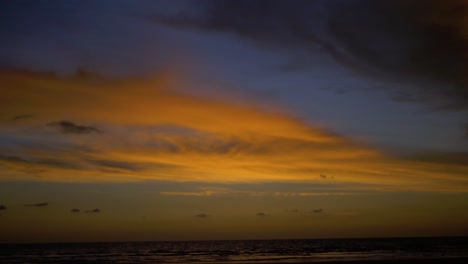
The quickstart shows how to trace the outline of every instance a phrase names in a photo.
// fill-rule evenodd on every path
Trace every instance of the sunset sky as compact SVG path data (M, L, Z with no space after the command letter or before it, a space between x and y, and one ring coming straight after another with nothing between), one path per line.
M357 0L263 1L257 0L75 1L0 1L0 243L39 242L310 238L423 236L445 236L468 235L468 2L464 0Z

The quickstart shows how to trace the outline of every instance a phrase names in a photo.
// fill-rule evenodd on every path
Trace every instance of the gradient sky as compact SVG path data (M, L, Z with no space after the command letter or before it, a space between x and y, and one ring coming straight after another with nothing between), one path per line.
M468 2L464 0L427 1L359 0L262 1L258 0L130 1L32 1L0 1L0 226L0 242L47 242L215 239L250 239L468 235Z

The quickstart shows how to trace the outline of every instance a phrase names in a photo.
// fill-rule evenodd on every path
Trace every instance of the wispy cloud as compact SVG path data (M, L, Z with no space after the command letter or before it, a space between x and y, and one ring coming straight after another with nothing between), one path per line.
M80 211L80 209L76 208L74 208L69 211L72 213L79 213Z
M130 162L111 160L95 159L93 160L87 160L86 162L90 164L95 165L105 171L113 170L120 171L138 172L144 170L145 166L149 166L149 164L141 164L134 162Z
M256 216L261 217L263 217L270 216L270 215L263 212L258 212L256 215Z
M99 213L102 211L100 209L96 208L91 210L86 210L85 213Z
M41 158L35 159L27 159L23 157L17 156L0 155L0 164L4 165L4 166L30 174L35 174L44 172L49 169L77 169L81 166L75 163L58 158L56 159L45 159Z
M45 207L49 205L47 202L44 202L40 203L30 204L26 204L23 206L36 207Z
M65 134L82 134L97 133L101 133L101 132L98 128L90 126L78 125L72 122L61 120L63 121L59 121L48 123L47 126L52 127Z
M322 213L324 210L320 208L321 209L315 209L311 211L314 213Z
M48 173L52 171L63 170L71 172L74 171L78 173L93 172L102 172L108 174L139 173L144 173L145 170L160 168L164 167L164 164L152 163L143 163L112 160L98 159L88 156L80 151L79 147L73 147L69 148L67 147L62 149L56 154L61 153L52 159L45 159L36 154L42 153L46 156L50 154L46 152L52 153L57 150L53 147L46 151L39 149L34 149L35 154L36 152L35 158L28 157L1 155L0 153L0 164L8 168L28 174L38 176L46 175ZM62 154L69 155L70 152L74 153L74 158L72 159Z

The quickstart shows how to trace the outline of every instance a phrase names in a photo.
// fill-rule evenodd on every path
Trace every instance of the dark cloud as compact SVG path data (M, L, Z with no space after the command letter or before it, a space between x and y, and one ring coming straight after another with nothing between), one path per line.
M91 126L78 125L73 123L73 122L62 120L63 121L52 122L47 124L47 126L52 127L65 134L84 134L97 133L101 133L101 132L98 128Z
M261 217L263 217L270 216L270 215L263 212L258 212L256 215L256 216Z
M70 210L70 212L75 213L79 213L80 211L80 209L76 208L74 208Z
M254 0L213 0L203 2L206 6L201 14L191 14L168 17L157 16L151 17L151 21L175 27L209 31L231 33L264 47L285 50L293 54L322 52L326 52L338 62L362 74L395 82L405 82L405 92L418 101L426 101L437 102L441 108L456 110L468 108L468 57L467 53L468 45L466 17L468 13L468 2L460 0L417 0L413 1L387 0L376 1L370 0L345 1L341 0L296 0L290 1L272 0L268 1ZM308 65L302 61L289 66L287 70L295 69Z
M1 210L5 210L8 208L4 205L0 204L0 212Z
M102 211L100 209L96 208L91 210L86 210L85 213L99 213Z
M207 218L208 216L208 215L204 213L200 213L200 214L195 215L195 217L200 218Z
M98 159L86 159L86 163L90 164L96 167L97 170L108 173L116 173L141 172L149 170L153 170L157 169L162 170L179 170L185 167L182 165L177 165L168 163L150 162L129 162L112 160Z
M435 0L403 1L392 0L380 1L361 0L337 9L330 19L330 32L338 39L338 43L351 55L364 64L379 70L380 73L387 74L391 77L414 81L414 90L406 90L413 100L419 100L424 101L438 99L442 107L454 109L468 109L468 83L466 66L468 59L466 52L468 45L465 22L457 21L457 16L466 16L468 12L468 4L457 0L439 1Z
M34 207L44 207L48 206L48 203L47 202L43 202L41 203L29 204L25 204L25 206Z
M311 211L314 213L322 213L323 211L323 209L319 208L321 209L315 209Z

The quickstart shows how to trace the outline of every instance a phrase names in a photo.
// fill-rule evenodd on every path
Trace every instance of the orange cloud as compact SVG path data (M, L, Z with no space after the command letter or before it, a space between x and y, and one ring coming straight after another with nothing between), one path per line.
M444 171L442 164L397 159L388 157L380 151L286 115L259 110L255 106L231 102L223 102L186 95L176 91L170 76L160 76L151 80L128 80L122 81L97 79L61 78L12 72L0 74L0 102L2 106L0 134L4 139L18 144L3 144L0 137L0 162L4 171L2 179L39 179L55 181L128 181L149 179L179 181L236 182L294 181L299 182L325 181L319 174L326 174L334 177L326 179L330 184L348 182L378 185L383 189L440 190L466 190L468 170L467 166L455 165ZM18 121L13 117L23 115L32 116Z
M114 81L48 78L25 75L20 73L13 74L9 72L0 76L2 84L2 97L0 101L5 113L32 113L43 118L55 119L88 120L94 122L112 123L121 125L130 124L148 125L171 124L206 131L235 135L249 132L265 134L273 136L283 136L287 134L289 138L300 138L319 141L336 139L322 130L305 126L299 122L286 116L258 111L254 108L231 103L213 101L180 94L169 89L171 87L170 76L161 76L153 80L141 81Z

